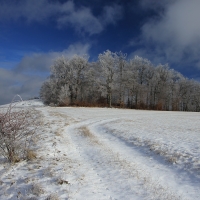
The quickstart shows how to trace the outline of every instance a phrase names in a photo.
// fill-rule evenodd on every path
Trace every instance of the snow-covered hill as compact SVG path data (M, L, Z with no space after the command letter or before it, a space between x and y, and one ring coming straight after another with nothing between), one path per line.
M111 199L141 200L143 199L174 200L178 199L183 200L187 199L196 200L200 198L200 114L187 112L165 112L99 108L74 108L70 107L64 108L45 107L40 101L33 100L26 102L21 102L19 106L28 106L33 107L40 112L43 117L43 124L36 136L35 150L37 153L37 158L31 161L23 161L11 166L4 163L2 158L0 165L0 199L92 199L90 200Z

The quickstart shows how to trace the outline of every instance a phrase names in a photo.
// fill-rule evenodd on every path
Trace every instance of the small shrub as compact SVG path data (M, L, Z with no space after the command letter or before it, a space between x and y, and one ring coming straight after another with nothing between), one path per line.
M8 161L14 163L26 158L27 150L30 146L32 137L34 135L37 125L36 126L37 122L34 111L35 110L16 107L17 103L11 103L8 107L6 111L7 112L1 112L0 115L0 154L4 156Z

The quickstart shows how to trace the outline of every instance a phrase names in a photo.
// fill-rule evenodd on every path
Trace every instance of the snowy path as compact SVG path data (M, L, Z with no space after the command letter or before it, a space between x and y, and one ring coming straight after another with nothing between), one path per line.
M112 124L119 123L123 126L122 120L123 116L116 118L115 111L103 118L102 114L105 114L110 111L106 109L106 112L93 114L85 114L84 109L74 109L70 114L71 108L64 112L59 109L59 113L63 113L74 117L75 123L71 123L68 127L64 129L64 136L70 138L70 142L74 145L73 157L79 160L86 172L85 183L78 193L73 197L80 200L82 196L86 196L88 200L97 197L97 199L199 199L199 177L194 177L187 173L187 169L184 171L174 167L173 162L170 163L163 159L161 155L157 155L152 149L148 149L149 145L142 141L138 144L130 142L129 138L125 137L124 138L125 132L121 132L119 137L113 130L107 128ZM162 156L169 158L171 156L166 153Z
M164 200L200 200L200 117L199 113L163 112L130 110L99 108L63 108L40 107L36 108L43 114L43 127L39 133L40 137L37 142L37 159L32 161L20 163L5 169L5 165L0 165L0 199L44 199L55 200L59 199L80 200L84 199L91 200L119 200L123 199L130 200L147 200L151 199Z

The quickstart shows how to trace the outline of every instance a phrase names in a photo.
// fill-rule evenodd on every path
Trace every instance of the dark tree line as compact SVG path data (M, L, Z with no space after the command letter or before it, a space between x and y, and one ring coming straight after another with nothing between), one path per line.
M161 65L155 66L148 60L137 56L133 59L127 60L126 55L121 52L115 53L107 50L102 54L100 54L97 62L89 62L87 56L79 56L75 55L72 59L61 57L57 58L51 68L51 75L43 84L40 91L40 96L44 103L49 105L50 104L61 106L75 105L80 106L111 106L141 109L169 110L178 111L200 111L200 83L186 78L178 72L172 69L170 69L168 65Z

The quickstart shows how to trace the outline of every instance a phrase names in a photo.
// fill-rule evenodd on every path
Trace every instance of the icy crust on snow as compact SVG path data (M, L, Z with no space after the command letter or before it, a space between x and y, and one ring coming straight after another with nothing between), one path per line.
M200 134L200 113L142 111L138 110L113 109L103 108L69 108L46 107L34 100L31 104L27 102L27 106L34 107L42 116L42 125L35 137L35 144L34 149L37 154L37 158L30 161L23 161L13 165L4 162L3 158L0 156L0 199L12 200L17 199L56 199L118 200L124 199L145 200L200 200L200 180L199 175L200 153L199 144Z

